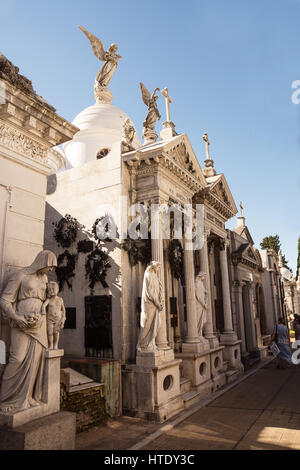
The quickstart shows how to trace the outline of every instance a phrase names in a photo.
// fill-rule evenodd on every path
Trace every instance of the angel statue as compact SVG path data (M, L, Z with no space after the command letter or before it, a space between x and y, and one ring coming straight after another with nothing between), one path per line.
M115 44L112 44L106 52L104 46L101 40L89 32L81 26L79 27L84 33L90 41L93 51L96 57L101 61L105 62L105 63L98 73L95 80L95 85L94 87L96 100L102 102L106 102L105 98L109 95L111 96L110 102L111 102L112 96L111 92L107 93L100 93L109 90L104 90L108 86L110 82L114 72L117 68L119 59L122 57L116 53L119 47Z
M157 119L162 118L158 110L156 102L158 98L155 92L159 91L159 87L155 89L151 97L150 93L143 83L140 83L142 93L142 97L143 101L148 108L148 113L146 118L143 123L144 131L143 135L147 138L147 133L153 134L154 140L156 140L157 136L155 132L155 127ZM156 136L155 138L154 133Z

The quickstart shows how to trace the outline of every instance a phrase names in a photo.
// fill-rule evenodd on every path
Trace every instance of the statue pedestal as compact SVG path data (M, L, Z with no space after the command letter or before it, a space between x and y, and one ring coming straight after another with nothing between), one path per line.
M156 142L158 137L157 133L154 130L144 129L143 132L144 145L147 145Z
M138 366L147 367L158 366L163 364L164 363L174 361L174 353L173 349L169 348L168 349L152 351L138 351L137 354L136 359L136 363Z
M132 416L137 416L152 421L163 422L179 412L184 408L183 400L180 391L180 365L182 361L174 358L174 352L171 348L166 350L148 351L138 351L136 361L136 365L127 365L123 372L123 413Z
M33 434L40 428L38 435L44 435L45 445L46 447L48 438L52 439L47 433L47 427L53 428L53 432L58 432L57 429L63 430L65 421L63 417L66 413L59 413L60 407L60 359L64 354L64 350L46 350L45 355L45 365L42 396L42 403L37 406L31 407L27 409L13 412L0 412L0 449L4 449L5 442L10 443L8 448L12 449L14 438L16 442L16 446L19 446L20 442L26 441L25 436L26 433ZM70 444L72 423L74 422L73 437L75 443L76 415L73 420L73 417L66 419L66 433L65 438L68 442L68 447ZM61 433L59 445L58 449L64 449L64 432ZM53 443L56 442L53 435ZM24 438L17 437L22 435ZM33 449L35 447L26 447ZM44 447L38 447L39 450ZM70 412L66 414L72 415ZM51 419L55 415L55 419ZM41 446L43 441L41 440Z
M171 121L165 121L163 124L163 128L160 133L160 137L163 141L164 140L170 139L178 134L176 132L175 130L175 126L173 122Z
M113 95L111 91L106 87L102 87L97 83L99 82L95 82L94 89L94 94L97 105L98 104L104 103L105 104L111 104L113 99Z

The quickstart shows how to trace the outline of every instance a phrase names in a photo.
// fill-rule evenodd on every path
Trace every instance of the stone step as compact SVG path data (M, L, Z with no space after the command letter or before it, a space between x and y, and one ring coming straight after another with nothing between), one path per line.
M73 392L77 391L84 390L91 388L98 387L100 384L94 381L90 378L84 375L79 373L72 368L66 367L68 368L61 369L61 381L66 387L69 392Z
M182 378L180 380L180 390L181 394L184 394L190 391L191 389L191 381L190 379Z
M188 392L182 395L184 396L182 396L184 403L184 407L187 408L188 408L194 404L199 400L201 396L201 392L200 392L196 390L192 390Z

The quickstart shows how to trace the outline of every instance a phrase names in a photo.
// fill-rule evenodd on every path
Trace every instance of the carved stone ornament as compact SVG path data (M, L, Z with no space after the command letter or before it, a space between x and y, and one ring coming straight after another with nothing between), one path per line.
M122 140L121 145L122 143L122 151L125 152L129 151L134 150L134 148L132 144L136 131L134 127L130 122L130 119L128 119L123 123L122 130L122 135L121 133Z
M36 143L26 136L19 131L10 127L1 124L0 129L0 144L15 151L23 154L36 160L41 162L46 163L48 158L47 150L42 148Z

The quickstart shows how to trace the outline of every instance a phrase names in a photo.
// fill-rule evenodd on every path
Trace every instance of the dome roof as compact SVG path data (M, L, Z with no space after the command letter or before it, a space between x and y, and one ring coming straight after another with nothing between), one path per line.
M103 103L97 103L86 108L75 117L73 124L81 130L71 140L62 145L66 155L67 167L77 167L96 159L98 151L105 150L108 154L114 143L122 140L122 130L124 122L129 119L130 123L134 126L127 114L111 104ZM135 148L142 146L136 132L133 142Z
M79 113L73 121L73 124L81 130L87 130L103 128L108 129L122 130L122 126L124 122L128 117L125 113L116 107L111 104L100 103L90 106Z

